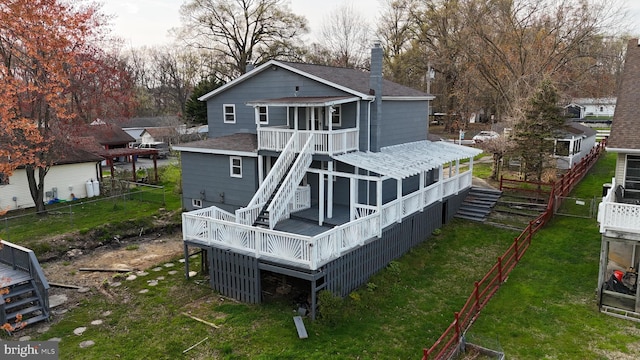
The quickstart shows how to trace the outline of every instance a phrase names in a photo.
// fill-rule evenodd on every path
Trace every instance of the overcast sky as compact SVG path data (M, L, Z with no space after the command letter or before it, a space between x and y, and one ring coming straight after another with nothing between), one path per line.
M166 35L169 29L180 26L179 9L184 0L104 0L103 11L108 14L113 14L116 18L112 21L115 34L124 39L128 47L134 47L158 45L170 43L172 39ZM318 33L322 22L332 10L337 9L346 0L290 0L290 8L294 13L305 16L308 20L311 33ZM380 0L350 0L356 10L360 12L373 25L380 8ZM633 24L632 34L640 37L640 0L626 0L627 6L629 10L629 22ZM625 0L611 0L615 3L619 3Z
M170 43L172 39L166 35L169 29L180 26L179 8L186 1L178 0L104 0L103 13L115 15L117 17L112 21L114 33L126 41L126 45L136 47L146 45L150 46ZM342 0L290 0L290 8L294 13L305 16L311 31L319 32L322 22L329 13L348 1ZM356 9L373 24L379 10L379 0L350 0Z

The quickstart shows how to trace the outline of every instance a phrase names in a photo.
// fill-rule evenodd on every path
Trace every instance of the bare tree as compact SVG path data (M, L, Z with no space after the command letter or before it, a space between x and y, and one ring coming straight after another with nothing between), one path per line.
M492 170L491 179L495 180L499 180L501 170L500 166L505 155L509 153L515 149L515 143L509 137L505 136L501 136L481 142L478 146L484 151L488 153L492 154L493 160L493 165Z
M407 79L406 72L412 67L407 65L407 57L403 57L411 46L411 41L416 34L416 24L412 18L412 9L416 9L416 0L384 0L383 4L383 8L377 28L377 33L383 44L385 51L385 68L388 72L386 73L389 78L395 81L406 83Z
M290 12L284 0L189 0L183 4L180 10L183 25L177 36L189 46L211 51L219 62L221 69L220 73L225 73L230 79L246 72L247 62L262 63L271 58L291 58L299 57L300 51L299 36L307 31L305 18Z
M352 3L346 3L334 9L326 16L321 29L321 46L326 49L331 56L331 65L352 68L368 68L368 52L371 41L369 27L364 17L356 11Z
M590 51L594 40L601 36L611 23L621 16L620 8L605 0L546 0L533 2L525 0L501 0L497 1L475 0L468 0L464 10L469 31L466 36L465 55L474 66L478 73L497 95L498 107L504 109L504 113L514 115L521 118L526 101L535 91L542 78L554 78L557 83L585 58L594 58Z

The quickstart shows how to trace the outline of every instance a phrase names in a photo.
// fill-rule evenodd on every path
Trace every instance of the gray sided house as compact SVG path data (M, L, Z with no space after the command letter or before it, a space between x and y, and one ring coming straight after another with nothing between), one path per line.
M599 205L598 220L602 237L598 287L600 310L604 313L640 322L640 291L637 272L640 259L640 139L638 135L640 131L640 42L636 39L631 39L628 44L623 74L610 135L606 150L617 154L616 166L611 183L605 185L604 189L609 189Z
M371 72L342 68L276 61L267 62L199 99L207 102L209 135L207 140L175 146L182 158L183 203L189 212L183 214L183 232L185 248L198 247L206 252L212 287L225 295L244 301L258 303L265 294L287 286L287 281L279 284L274 279L294 278L305 285L301 294L296 294L315 316L317 291L325 289L344 297L388 263L428 237L432 231L452 218L471 185L472 159L480 150L427 140L429 103L434 96L382 79L382 48L377 44L372 50ZM460 160L471 159L463 165Z

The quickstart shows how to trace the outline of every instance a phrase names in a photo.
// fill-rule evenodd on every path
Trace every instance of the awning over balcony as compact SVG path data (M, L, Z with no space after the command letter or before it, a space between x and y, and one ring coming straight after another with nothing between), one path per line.
M403 179L418 174L423 171L428 171L450 162L458 160L470 158L481 153L481 150L469 147L452 144L443 141L433 142L425 140L421 141L391 146L382 148L380 152L353 152L333 157L335 160L379 174L391 177L397 179Z
M247 102L247 106L276 106L283 107L287 106L292 107L307 107L330 106L357 101L361 98L356 97L336 96L322 96L318 97L289 97L269 99L257 100Z

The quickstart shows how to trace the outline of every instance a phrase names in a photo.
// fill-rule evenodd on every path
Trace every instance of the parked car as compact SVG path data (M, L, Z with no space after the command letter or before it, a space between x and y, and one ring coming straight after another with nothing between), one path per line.
M472 140L476 143L481 143L481 142L494 139L500 136L497 132L493 131L481 131L481 132L474 136L473 136Z
M166 158L170 155L170 150L169 145L163 142L156 142L154 143L142 143L137 147L140 149L154 149L158 150L158 158Z

